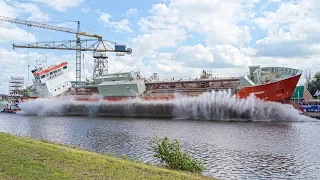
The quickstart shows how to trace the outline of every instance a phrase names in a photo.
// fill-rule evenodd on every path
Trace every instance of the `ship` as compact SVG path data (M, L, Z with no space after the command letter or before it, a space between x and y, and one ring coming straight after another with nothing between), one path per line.
M203 70L199 76L195 78L160 78L157 73L153 73L153 75L147 78L141 76L140 71L136 70L111 74L105 74L94 77L90 80L88 79L84 82L74 82L70 80L69 75L68 62L63 62L49 67L36 66L32 71L34 77L32 86L28 87L26 95L21 99L51 98L56 97L71 96L72 100L81 101L97 101L101 100L112 101L119 101L138 98L144 100L168 100L183 96L198 96L206 92L230 90L240 99L246 98L253 95L262 100L285 103L290 103L290 98L301 76L302 70L283 67L273 67L249 66L249 72L239 76L216 76L210 71Z

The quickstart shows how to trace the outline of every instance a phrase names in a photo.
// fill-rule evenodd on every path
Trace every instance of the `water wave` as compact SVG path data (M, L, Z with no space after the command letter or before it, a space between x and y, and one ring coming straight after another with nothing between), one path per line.
M135 99L115 102L103 100L95 101L74 101L72 97L63 97L52 99L36 99L23 102L19 107L23 110L18 114L27 115L45 116L56 115L78 115L101 116L134 117L159 117L183 119L219 120L248 120L257 121L261 120L266 121L270 120L283 121L298 121L309 120L312 119L299 114L299 112L290 105L286 105L274 102L266 102L251 96L245 99L239 99L230 92L232 91L219 91L215 92L205 93L196 97L192 97L176 96L175 99L167 101L146 101L139 99Z

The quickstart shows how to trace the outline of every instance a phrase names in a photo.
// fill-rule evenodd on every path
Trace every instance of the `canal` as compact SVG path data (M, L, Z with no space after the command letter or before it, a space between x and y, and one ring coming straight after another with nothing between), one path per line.
M202 173L207 176L213 176L222 179L316 179L320 177L320 122L316 121L295 119L283 121L245 121L245 119L229 121L203 120L165 119L149 118L123 118L76 116L67 115L61 116L37 116L1 113L0 118L0 131L16 135L32 137L36 139L42 139L64 144L73 145L88 150L97 152L122 154L145 162L156 163L151 147L153 136L177 138L181 141L185 151L191 153L194 157L204 159L206 170Z

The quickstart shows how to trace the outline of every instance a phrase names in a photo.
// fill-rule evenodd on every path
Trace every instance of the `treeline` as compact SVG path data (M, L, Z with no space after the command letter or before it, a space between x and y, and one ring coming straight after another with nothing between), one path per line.
M305 85L308 90L311 94L312 96L316 95L315 96L319 96L320 94L320 93L318 93L316 94L317 90L319 92L320 90L320 72L318 72L313 76L312 72L309 70L311 69L307 70L306 69L305 76L305 81L306 79Z
M7 100L8 99L8 95L4 94L0 94L0 100Z

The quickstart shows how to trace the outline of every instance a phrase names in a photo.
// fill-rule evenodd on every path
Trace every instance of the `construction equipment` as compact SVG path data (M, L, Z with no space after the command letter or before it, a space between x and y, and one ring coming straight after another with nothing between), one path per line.
M94 64L93 77L102 76L100 75L108 74L108 64L106 52L124 53L131 54L132 52L131 48L126 49L126 45L118 45L114 42L109 41L100 39L100 40L91 39L88 39L84 40L77 40L57 41L39 42L21 45L17 44L13 44L13 48L27 48L46 49L69 50L91 51L93 52ZM116 54L119 55L124 55L122 54ZM111 46L114 45L114 47Z
M93 56L95 60L94 69L94 76L102 75L109 72L106 68L108 64L106 52L115 52L119 55L124 55L124 53L130 54L133 52L129 47L127 50L125 45L118 45L114 42L110 41L102 40L102 36L95 34L89 34L85 32L80 32L80 21L74 21L77 22L77 31L68 28L50 25L37 22L22 20L8 17L0 16L0 20L3 21L19 24L41 28L63 32L69 33L76 34L76 40L59 41L41 42L34 43L23 45L17 45L13 44L13 48L30 48L47 49L70 50L76 50L76 82L80 84L81 78L81 51L94 51ZM79 36L84 36L94 38L94 39L81 40ZM114 45L114 47L111 46Z
M43 23L30 21L17 19L16 18L12 18L8 17L0 16L0 20L3 21L19 24L25 25L31 27L35 27L47 29L63 32L69 33L76 34L79 36L81 35L82 36L92 37L102 39L102 36L95 34L88 34L85 32L80 32L80 23L79 21L75 21L73 22L77 22L78 26L77 31L68 28L56 26L45 24Z
M18 77L11 76L11 79L9 81L9 95L13 97L16 96L23 96L24 82L24 77L20 77L16 76Z

